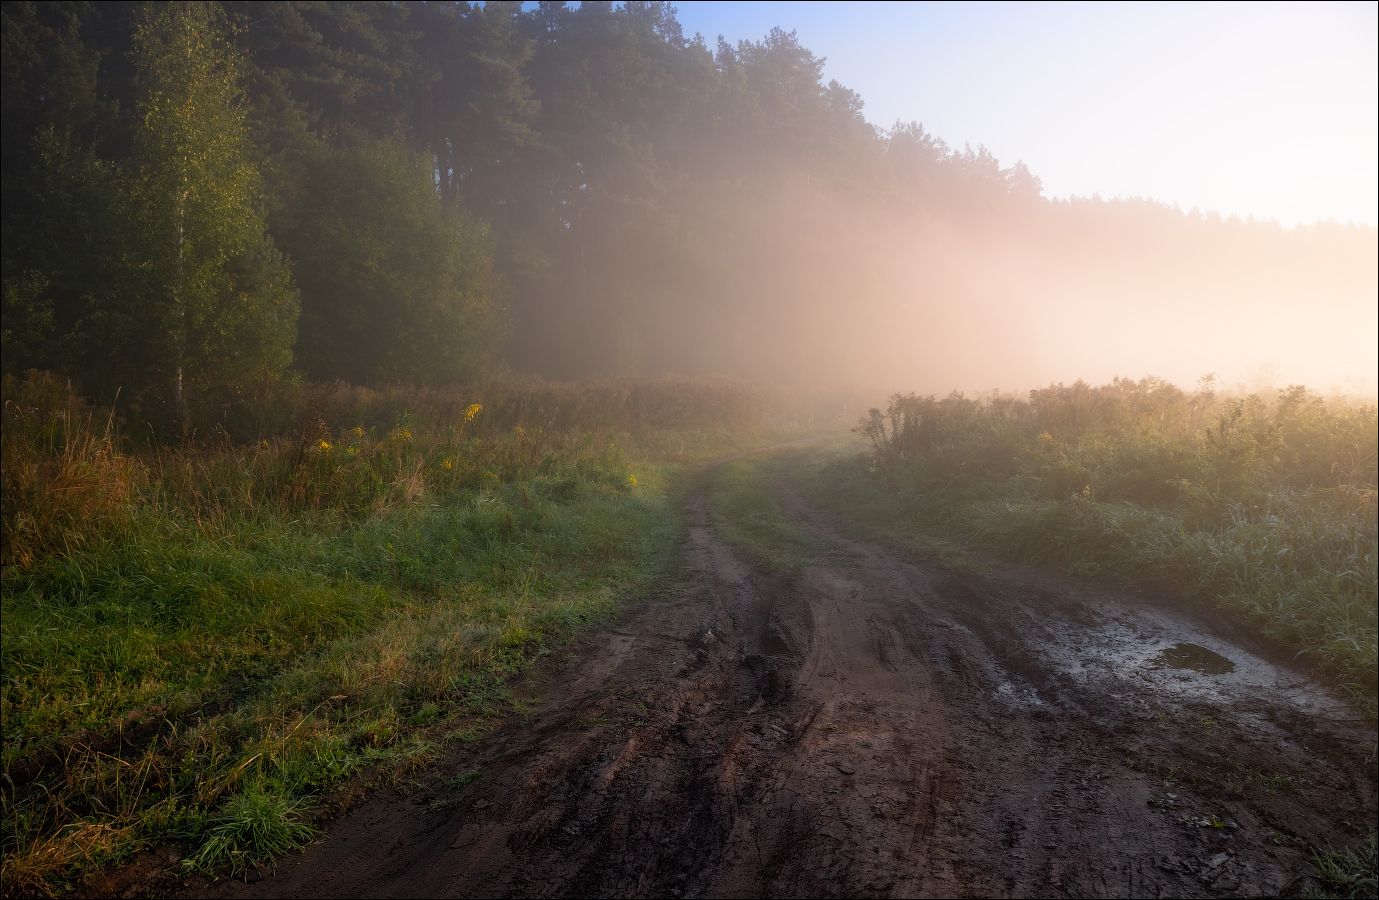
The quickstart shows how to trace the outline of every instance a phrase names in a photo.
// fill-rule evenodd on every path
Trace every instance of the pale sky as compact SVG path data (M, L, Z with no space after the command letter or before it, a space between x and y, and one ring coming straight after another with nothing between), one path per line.
M1043 180L1046 196L1145 196L1180 206L1275 220L1289 226L1324 219L1373 225L1379 220L1379 3L1197 4L965 3L771 3L677 2L686 34L702 33L712 46L720 33L731 41L760 38L774 25L797 32L802 44L828 61L824 72L862 95L868 120L881 126L914 119L953 146L984 144L1006 165L1022 160Z

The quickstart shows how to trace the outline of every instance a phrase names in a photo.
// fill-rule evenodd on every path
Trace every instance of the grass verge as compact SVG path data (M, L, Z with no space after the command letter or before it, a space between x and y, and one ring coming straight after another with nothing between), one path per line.
M444 717L456 720L500 707L502 683L554 644L612 614L620 600L650 588L679 527L664 487L644 473L636 492L597 490L557 500L535 481L498 485L446 503L420 504L331 533L307 522L244 522L212 537L174 522L147 522L125 539L13 579L5 610L6 891L57 891L88 868L110 864L156 842L175 840L193 848L190 861L209 871L259 865L306 839L301 810L322 792L370 763L422 760L435 749L412 734Z
M781 457L774 454L744 457L724 463L712 472L708 496L712 524L717 535L741 553L756 567L776 575L789 576L796 574L820 552L820 546L781 506L768 481L780 472Z
M125 451L104 417L70 399L50 403L40 384L15 391L5 402L5 563L0 591L3 602L3 890L6 895L61 894L150 847L181 845L188 867L214 874L259 868L311 838L320 802L352 777L378 767L402 773L427 763L448 740L464 740L508 709L506 684L551 647L615 614L621 603L658 589L678 565L682 476L707 455L759 440L746 428L713 447L700 430L658 424L614 445L606 435L484 424L481 404L452 401L454 418L408 416L388 425L327 425L254 443Z
M1297 388L1283 392L1273 404L1256 397L1231 402L1146 380L1092 389L1084 385L1033 392L1031 400L897 397L888 416L875 411L860 429L872 439L871 453L837 453L830 459L798 464L794 474L811 500L830 510L854 532L948 564L964 560L965 547L1083 575L1159 584L1200 605L1221 607L1322 666L1373 715L1376 683L1379 536L1375 516L1375 409L1316 398Z
M1371 898L1379 895L1379 839L1373 831L1366 841L1350 849L1335 851L1325 851L1315 854L1312 859L1310 876L1312 881L1303 891L1302 896L1309 898Z

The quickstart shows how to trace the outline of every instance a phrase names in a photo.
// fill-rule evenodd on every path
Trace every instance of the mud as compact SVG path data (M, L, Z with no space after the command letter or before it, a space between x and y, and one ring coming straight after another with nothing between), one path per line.
M1198 644L1185 642L1180 642L1158 653L1153 662L1156 666L1190 670L1196 672L1211 675L1227 674L1235 671L1237 665L1229 659Z
M830 550L795 578L783 579L752 569L714 536L703 491L691 497L688 552L696 577L690 590L633 608L615 628L582 642L535 677L533 713L446 759L427 791L374 796L337 823L323 840L256 883L220 882L204 892L221 897L787 896L1274 896L1296 892L1311 847L1347 843L1371 828L1376 812L1375 730L1348 707L1260 649L1214 632L1174 608L1173 598L1120 595L1026 573L959 574L912 564L879 547L848 539L782 483L775 487L787 509Z

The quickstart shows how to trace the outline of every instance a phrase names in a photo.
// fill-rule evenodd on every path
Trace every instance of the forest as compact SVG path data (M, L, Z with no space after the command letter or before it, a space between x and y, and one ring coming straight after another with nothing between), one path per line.
M1325 224L1294 230L1133 200L1049 200L1024 164L1003 165L984 148L952 148L914 121L879 130L863 119L860 95L821 76L823 62L783 29L737 45L684 34L669 4L296 3L179 5L13 2L4 4L3 271L5 371L61 371L98 402L120 395L122 409L166 432L218 425L247 436L259 426L253 416L294 380L447 385L506 370L560 378L703 373L768 381L981 390L1080 377L1109 380L1135 344L1158 343L1189 353L1208 346L1236 381L1275 360L1266 348L1284 339L1326 360L1372 350L1372 333L1332 327L1341 316L1373 317L1373 229ZM1338 368L1274 369L1274 378L1355 390ZM1176 371L1172 356L1145 369L1189 383L1204 371ZM1098 341L1067 340L1069 322Z

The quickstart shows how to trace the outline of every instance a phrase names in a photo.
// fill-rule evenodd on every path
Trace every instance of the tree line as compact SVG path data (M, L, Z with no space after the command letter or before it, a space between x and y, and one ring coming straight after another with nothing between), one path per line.
M6 371L37 368L67 373L96 398L114 396L149 420L185 430L266 398L291 379L442 384L465 381L505 367L555 376L707 372L775 376L842 339L843 320L885 290L867 279L898 252L874 237L901 229L921 305L951 302L947 284L925 276L954 232L970 247L1048 232L1100 235L1103 223L1134 220L1116 232L1182 235L1225 225L1154 206L1050 203L1024 164L1004 167L985 148L952 148L914 122L880 130L866 122L858 94L822 76L823 62L783 29L738 44L685 35L669 3L464 3L191 2L109 4L65 1L3 4L3 354Z

